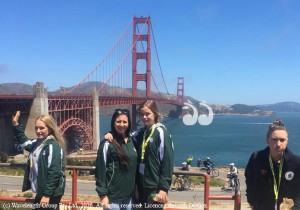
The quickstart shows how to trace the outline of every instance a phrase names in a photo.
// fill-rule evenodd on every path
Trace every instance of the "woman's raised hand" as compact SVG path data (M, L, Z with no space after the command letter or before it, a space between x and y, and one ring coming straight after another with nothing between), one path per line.
M13 117L12 115L12 124L15 126L17 126L19 123L20 112L19 109Z
M104 136L104 139L109 140L107 141L112 142L113 138L112 134L108 132L108 134L107 132Z

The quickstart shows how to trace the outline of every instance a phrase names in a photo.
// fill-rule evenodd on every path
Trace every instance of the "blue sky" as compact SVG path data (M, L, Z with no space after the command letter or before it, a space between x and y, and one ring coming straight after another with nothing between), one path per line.
M229 104L242 103L251 105L275 103L285 101L293 101L300 102L300 60L299 56L300 48L300 1L296 0L181 0L85 0L0 0L0 83L6 83L19 82L29 84L34 84L38 81L43 81L50 91L55 90L62 86L71 86L76 84L87 75L104 56L116 41L133 16L151 16L154 33L160 61L170 93L175 93L177 77L182 75L185 79L185 94L193 97L198 100L203 100L210 104Z

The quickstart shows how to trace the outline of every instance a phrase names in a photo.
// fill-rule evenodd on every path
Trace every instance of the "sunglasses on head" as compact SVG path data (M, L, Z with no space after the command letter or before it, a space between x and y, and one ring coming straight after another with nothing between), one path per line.
M282 138L275 138L271 139L275 142L281 141L280 142L282 143L286 141L286 139Z
M129 112L129 110L127 109L115 109L114 112L120 114L128 114Z

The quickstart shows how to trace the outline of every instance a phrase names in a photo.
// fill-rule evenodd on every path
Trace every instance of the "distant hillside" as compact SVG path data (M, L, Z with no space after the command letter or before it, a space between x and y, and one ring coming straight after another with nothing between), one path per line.
M225 105L219 105L209 104L210 107L212 107L214 114L227 115L237 115L241 114L246 115L271 115L276 113L274 112L300 112L300 104L295 102L283 102L274 104L266 105L261 105L251 106L243 104ZM33 94L33 86L31 85L20 83L4 83L0 85L0 94ZM106 85L101 92L101 95L104 96L111 95L112 93L116 96L123 96L130 95L132 90L128 88L129 89L125 89L118 87L110 86ZM78 88L75 93L84 94L88 94L92 88L96 87L97 89L104 84L101 82L87 82ZM173 105L160 104L159 107L161 114L165 115L169 115L172 110L175 111L176 107ZM200 112L204 113L208 111L205 107L199 107L199 101L189 96L185 96L185 101L190 101L197 107ZM100 107L100 113L104 115L111 114L114 109L118 107L115 106L111 106L107 107ZM49 92L49 94L57 94L63 92L67 92L73 88L74 86L70 87L62 87L58 90ZM169 95L164 93L152 92L152 97L160 96L162 95L171 99L176 99L176 95ZM142 97L146 95L145 90L138 90L137 95ZM131 106L123 106L123 108L128 108L129 110Z
M251 106L243 104L236 104L232 105L211 105L212 109L213 107L214 114L219 115L250 115L254 116L259 115L274 115L275 113L275 112L268 110L263 110L259 108L256 106Z
M33 94L33 86L31 85L26 84L22 83L2 83L4 84L0 84L0 94Z
M0 94L15 94L20 95L33 94L33 85L30 85L22 83L4 83L0 85ZM102 90L101 93L102 96L108 96L114 94L114 96L130 96L133 89L124 89L119 87L106 85ZM87 82L77 88L73 93L76 94L90 94L90 92L95 86L97 90L105 83L99 82ZM116 106L110 106L100 107L100 115L109 115L113 113L114 109L118 108L122 108L131 109L131 105L121 105ZM158 107L162 115L170 115L170 113L174 113L176 110L176 106L174 105L162 104L158 104ZM58 90L47 92L50 94L55 94L66 93L70 91L74 86L70 87L62 87ZM177 97L174 95L169 95L164 93L152 92L152 96L155 97L162 96L170 99L174 99ZM146 96L146 92L143 90L137 90L137 96L144 97Z
M277 112L300 112L300 103L294 102L279 102L281 103L277 103L268 105L258 105L256 106L263 110L271 110Z

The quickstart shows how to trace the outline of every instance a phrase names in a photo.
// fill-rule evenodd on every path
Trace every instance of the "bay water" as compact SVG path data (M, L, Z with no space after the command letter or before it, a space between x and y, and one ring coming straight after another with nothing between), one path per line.
M197 158L205 159L208 156L218 166L226 166L231 162L235 163L238 168L245 168L250 156L254 151L262 149L266 147L266 134L270 123L277 119L281 119L287 128L289 137L288 146L295 154L300 155L300 113L278 113L273 116L215 116L211 124L207 126L203 126L197 123L192 126L188 126L183 123L182 119L165 119L163 122L171 134L174 145L175 157L174 162L175 166L179 166L186 161L187 156L194 156L192 166L196 166ZM100 116L100 132L101 138L108 131L110 130L110 116Z

